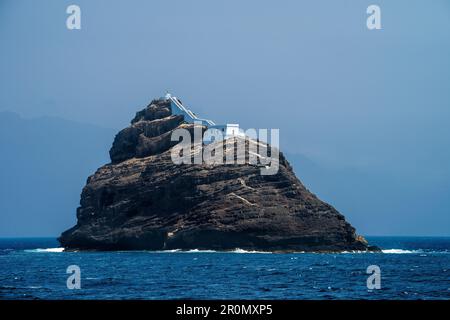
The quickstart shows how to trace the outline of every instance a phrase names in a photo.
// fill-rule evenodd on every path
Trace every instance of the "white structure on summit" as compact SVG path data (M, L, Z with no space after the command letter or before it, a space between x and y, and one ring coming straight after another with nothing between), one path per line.
M235 136L245 137L244 130L240 129L238 124L231 124L219 125L215 124L212 120L200 118L194 113L189 109L184 106L179 99L173 96L168 92L165 97L165 98L170 101L171 106L172 114L177 115L183 115L186 122L191 123L200 123L208 128L203 137L204 143L210 143L217 139L217 137L225 139Z
M169 93L166 94L166 99L171 101L171 106L172 114L177 115L184 115L184 120L189 123L199 122L203 125L208 126L213 126L216 124L212 121L207 119L203 119L198 117L190 110L183 106L183 105L179 99L173 96Z

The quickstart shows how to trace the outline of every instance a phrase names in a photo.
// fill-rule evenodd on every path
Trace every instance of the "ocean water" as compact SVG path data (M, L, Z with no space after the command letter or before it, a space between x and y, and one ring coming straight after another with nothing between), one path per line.
M246 252L238 249L233 252L194 251L184 252L173 251L157 252L62 252L56 240L50 238L0 239L0 299L7 299L450 299L450 238L400 237L368 237L369 241L383 248L383 253L356 253L322 254L298 253L289 254ZM69 276L66 272L68 265L78 265L81 271L81 289L67 289L66 281ZM369 265L378 265L381 271L381 288L370 290L366 286L368 275L366 271Z

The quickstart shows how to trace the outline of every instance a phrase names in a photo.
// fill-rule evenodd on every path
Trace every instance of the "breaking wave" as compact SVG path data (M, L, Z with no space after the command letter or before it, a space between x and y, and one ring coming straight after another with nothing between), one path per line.
M421 250L413 250L395 249L385 249L381 252L388 254L404 254L419 253L423 253L423 251Z
M247 250L239 248L235 248L237 249L227 251L221 250L214 250L192 249L188 250L178 249L165 250L153 251L145 251L152 253L227 253L250 254L270 254L274 252L266 251ZM417 254L440 253L450 253L446 250L440 251L432 251L419 249L413 250L401 249L394 248L390 249L382 249L381 252L385 254ZM44 248L30 249L24 250L25 252L36 253L59 253L64 252L64 248L60 247L54 248ZM354 254L375 253L377 252L363 251L344 251L339 253L337 252L331 252L331 254ZM302 254L309 252L299 252L291 252L289 253Z
M263 251L245 250L243 249L237 248L230 252L237 253L255 253L268 254L273 252Z
M49 253L59 253L64 251L64 248L59 247L57 248L41 248L29 250L24 250L27 252Z
M237 248L233 250L214 250L194 249L186 250L178 249L164 250L154 251L150 251L148 252L165 253L261 253L265 254L273 252L262 251L246 250L238 248Z

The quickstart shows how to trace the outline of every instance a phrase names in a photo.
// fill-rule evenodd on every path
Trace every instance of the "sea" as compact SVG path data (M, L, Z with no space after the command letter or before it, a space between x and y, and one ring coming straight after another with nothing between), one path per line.
M0 238L0 299L170 299L315 299L323 300L338 299L391 300L450 299L450 237L367 237L370 243L383 248L381 253L346 252L342 253L282 253L250 252L239 249L229 252L202 251L198 250L93 252L63 252L55 238Z

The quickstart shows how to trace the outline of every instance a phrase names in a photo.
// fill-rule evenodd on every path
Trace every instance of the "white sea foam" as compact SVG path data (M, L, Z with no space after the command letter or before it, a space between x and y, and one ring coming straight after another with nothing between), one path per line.
M238 248L237 248L230 252L235 253L259 253L266 254L271 253L273 252L261 251L257 251L251 250L251 251Z
M235 250L229 251L204 250L196 249L187 250L177 249L158 251L153 252L166 253L177 253L175 252L184 253L209 253L224 252L244 254L269 254L273 252L264 251L246 250L240 248L236 248ZM386 254L404 254L425 253L421 250L416 250L394 249L383 249L382 252ZM41 248L28 250L24 250L27 252L48 253L60 253L64 251L64 248L59 247L57 248ZM346 254L365 253L373 253L366 251L345 251L340 253ZM294 252L297 253L306 253L304 252Z
M381 252L388 254L405 254L418 253L422 253L422 251L420 250L413 250L395 249L385 249Z
M265 254L273 252L259 251L253 251L237 248L231 251L223 250L218 251L214 250L193 249L188 250L176 249L167 250L153 251L149 251L147 252L166 253L253 253L261 253Z
M354 254L365 253L363 254L368 253L376 253L372 251L357 250L353 250L351 251L345 251L333 253L331 254Z
M218 251L213 250L204 250L196 249L192 249L190 250L185 251L183 252L192 253L214 253Z
M171 249L169 250L165 250L151 251L147 251L145 252L152 253L214 253L219 251L211 250L207 250L193 249L189 250L175 249Z
M25 251L29 252L33 252L46 253L44 252L51 253L59 253L64 251L64 248L63 248L57 247L59 248L41 248L30 250L25 250Z

